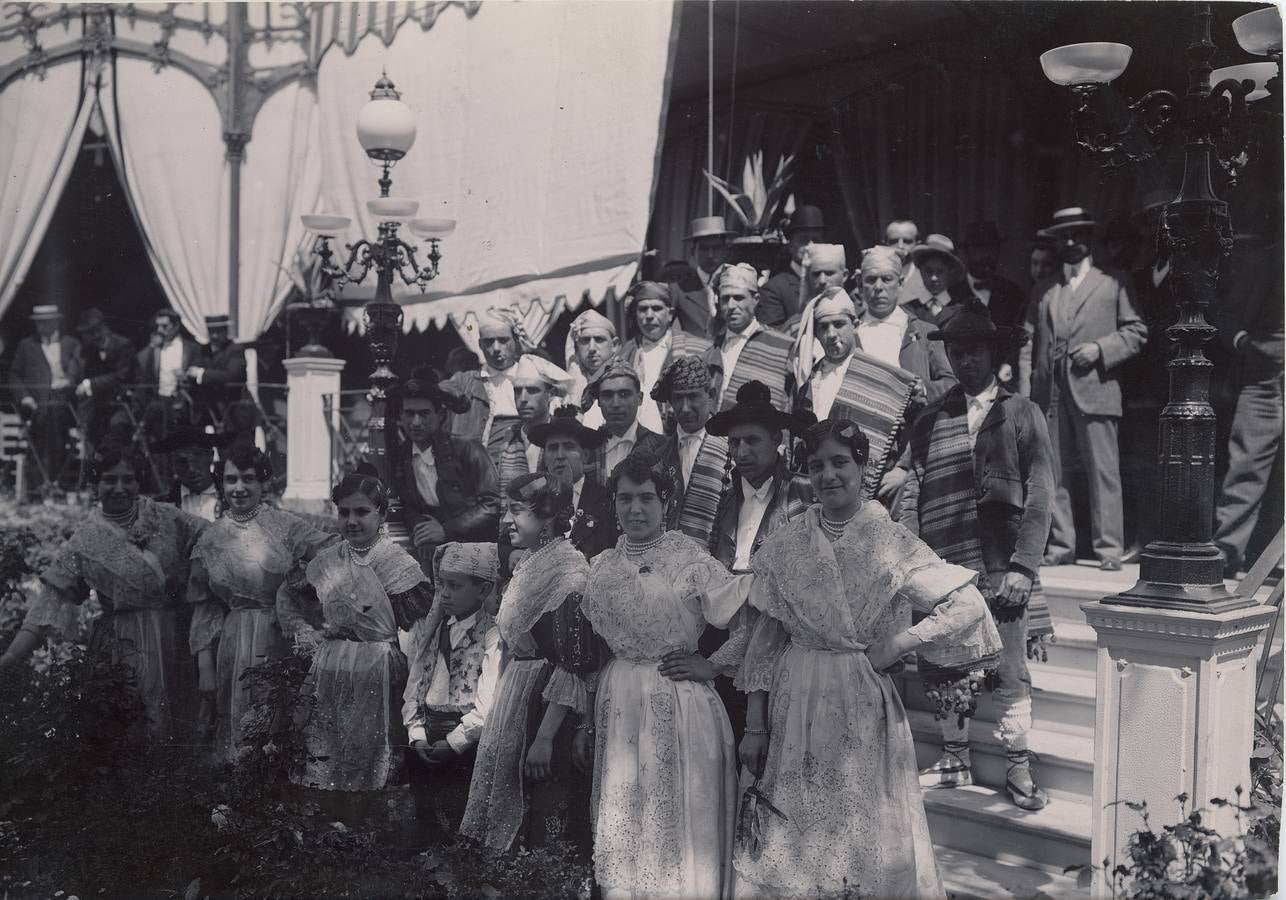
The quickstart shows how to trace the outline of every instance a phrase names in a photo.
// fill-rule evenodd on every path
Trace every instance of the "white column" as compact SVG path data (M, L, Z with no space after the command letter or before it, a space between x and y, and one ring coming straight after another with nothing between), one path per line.
M339 424L338 396L340 389L340 375L346 363L343 359L314 357L294 357L283 362L288 374L287 488L283 496L284 505L298 512L327 513L331 488L331 432L328 428L324 402L325 395L332 395L331 427L337 429Z
M1237 799L1234 789L1240 785L1248 798L1255 704L1255 676L1261 636L1276 611L1259 605L1216 614L1125 606L1096 602L1082 605L1088 622L1097 632L1097 687L1091 860L1095 868L1093 896L1108 895L1111 869L1127 859L1125 848L1131 835L1142 827L1142 818L1124 803L1146 801L1153 830L1181 819L1178 795L1187 794L1187 810L1206 809L1202 819L1227 837L1236 833L1232 810L1210 807L1211 798Z

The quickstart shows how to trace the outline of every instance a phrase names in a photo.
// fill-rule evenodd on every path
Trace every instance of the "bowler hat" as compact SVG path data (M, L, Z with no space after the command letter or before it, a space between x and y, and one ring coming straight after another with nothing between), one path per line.
M796 232L802 230L816 230L821 231L826 228L822 212L818 207L810 205L804 205L795 210L791 215L782 221L782 230L788 238Z
M957 342L978 342L998 344L1006 344L1015 336L1015 329L1008 327L998 327L986 313L965 309L952 316L943 327L930 333L928 339L946 343ZM1027 332L1023 329L1021 333L1025 337Z
M62 319L62 314L56 305L35 305L32 310L29 317L34 321Z
M797 431L805 427L805 423L796 416L782 411L772 406L770 389L761 382L753 380L744 384L738 389L734 406L711 417L705 426L708 433L718 436L726 436L733 425L745 423L762 425L771 432L786 430Z
M606 436L603 432L587 427L576 418L576 411L571 407L560 407L554 411L549 421L532 427L528 431L528 438L532 443L544 448L548 440L557 435L571 436L581 445L582 449L596 449L606 441Z
M690 233L683 238L684 242L711 237L729 237L736 234L726 228L724 216L708 216L695 218L691 222Z
M955 246L949 237L939 234L929 234L923 242L911 248L909 254L912 260L918 267L922 260L932 257L938 257L946 259L957 271L958 275L964 275L966 268L963 263L955 254Z
M962 242L962 246L981 246L999 244L1005 242L995 221L972 222L966 225Z
M1059 210L1054 213L1051 221L1046 230L1052 233L1065 229L1085 227L1093 227L1097 224L1090 213L1086 209L1079 207L1070 207Z

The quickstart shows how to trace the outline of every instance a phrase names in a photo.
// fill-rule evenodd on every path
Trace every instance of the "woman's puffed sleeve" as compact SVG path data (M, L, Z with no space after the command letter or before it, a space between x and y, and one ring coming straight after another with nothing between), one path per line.
M747 602L756 576L752 573L733 575L726 572L702 592L702 616L710 624L718 628L727 628Z
M777 662L790 640L789 633L781 622L764 611L768 603L767 592L770 588L764 575L755 578L750 589L749 606L751 621L748 628L749 634L741 668L734 679L734 686L744 692L766 691L771 688Z
M546 701L568 707L578 714L584 715L591 711L587 694L594 689L599 668L606 659L607 651L601 639L596 635L581 609L582 594L572 593L561 606L551 613L554 656L554 668L542 695Z
M415 623L428 615L433 606L433 591L427 581L422 581L407 591L398 593L390 593L389 598L397 626L400 630L411 631Z
M300 584L289 577L279 586L276 596L275 610L279 626L286 637L300 641L309 642L320 626L320 616L309 612L310 598L306 595L312 590L306 579Z
M192 618L189 630L189 642L190 650L193 655L210 647L221 632L226 612L225 606L209 587L207 570L203 559L198 556L191 560L186 596L186 601L193 606Z
M79 607L88 591L87 589L82 593L74 587L64 588L56 586L47 579L42 578L35 590L35 594L25 616L23 628L41 631L48 629L66 638L74 636L78 627Z
M288 544L292 558L295 562L312 560L320 550L340 540L338 533L318 527L319 523L315 519L295 516L288 535Z
M930 604L912 599L913 607L929 613L924 619L910 628L908 632L924 642L918 653L934 666L956 668L976 666L991 660L1001 651L1001 640L985 600L970 578L968 582L950 591ZM931 592L940 591L945 582L935 575ZM904 595L914 584L915 578L903 590Z

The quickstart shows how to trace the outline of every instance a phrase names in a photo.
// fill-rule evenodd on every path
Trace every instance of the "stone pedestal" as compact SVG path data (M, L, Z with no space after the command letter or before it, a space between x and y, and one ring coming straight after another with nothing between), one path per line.
M327 513L331 488L331 428L339 429L338 397L340 389L340 375L346 363L343 359L314 357L296 357L283 362L288 374L287 486L283 499L283 505L300 512ZM324 397L331 394L335 403L328 428Z
M1126 859L1125 849L1131 834L1143 826L1141 817L1124 803L1146 801L1153 830L1181 818L1177 795L1187 794L1187 809L1206 809L1205 820L1225 836L1237 833L1232 812L1209 806L1212 798L1234 799L1236 786L1249 790L1249 759L1252 751L1256 668L1261 636L1276 611L1259 605L1213 614L1094 603L1082 605L1087 621L1097 631L1097 686L1091 859L1095 869L1094 896L1106 896L1112 867Z

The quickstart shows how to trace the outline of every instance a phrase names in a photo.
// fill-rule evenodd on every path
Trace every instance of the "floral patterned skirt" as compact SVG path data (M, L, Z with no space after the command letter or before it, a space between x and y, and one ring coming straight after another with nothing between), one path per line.
M598 683L593 804L595 877L607 897L628 896L724 898L732 895L731 861L736 795L735 753L728 717L714 688L708 684L672 681L659 674L655 660L636 663L614 658L603 670Z
M889 677L875 673L864 653L806 649L789 643L776 666L771 692L769 752L759 789L782 817L758 804L759 841L757 850L739 845L735 857L738 896L771 897L828 894L848 889L863 897L944 897L920 790L913 740L903 705Z

